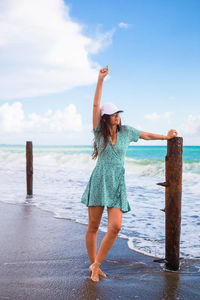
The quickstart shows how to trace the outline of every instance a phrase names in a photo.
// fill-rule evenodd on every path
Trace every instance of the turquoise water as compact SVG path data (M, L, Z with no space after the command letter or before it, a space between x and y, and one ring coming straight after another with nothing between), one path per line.
M127 151L127 157L139 159L148 159L163 160L167 153L167 146L129 146L128 150ZM186 162L191 162L200 161L200 146L183 146L183 161Z
M127 157L138 159L154 159L163 160L163 159L167 153L167 146L129 146L126 153ZM33 151L38 152L50 152L67 154L70 153L84 153L91 154L93 149L91 146L37 146L33 145ZM192 162L200 161L200 146L183 146L183 161ZM25 151L25 145L0 145L0 151L10 152L21 153Z
M14 204L17 203L23 203L37 206L44 210L52 211L57 218L67 218L84 224L88 224L88 216L87 207L80 203L81 196L85 188L96 162L90 158L93 151L92 146L37 146L33 145L33 197L27 197L26 192L26 176L25 145L0 145L0 183L1 201ZM163 182L165 177L165 158L167 151L167 146L131 146L127 149L125 161L125 176L127 188L128 199L132 210L128 214L123 214L122 227L119 236L126 239L130 248L146 254L160 257L164 257L165 227L165 218L164 214L160 209L164 208L165 204L165 189L156 183ZM181 257L200 257L200 161L200 146L183 146L182 222L181 237ZM107 213L105 208L101 221L100 230L107 231Z

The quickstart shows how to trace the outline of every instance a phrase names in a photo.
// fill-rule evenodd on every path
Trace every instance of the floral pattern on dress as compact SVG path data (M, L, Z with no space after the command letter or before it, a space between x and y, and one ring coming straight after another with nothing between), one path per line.
M87 206L99 206L116 207L121 209L124 214L132 209L127 199L127 195L125 179L125 175L124 160L126 152L128 145L132 142L137 142L142 131L128 125L122 125L121 130L117 132L117 140L114 146L110 138L105 149L101 155L98 155L96 166L93 170L86 187L81 198L81 202ZM98 152L99 154L103 148L103 137L100 131L100 122L95 131L93 128L93 132L97 146Z

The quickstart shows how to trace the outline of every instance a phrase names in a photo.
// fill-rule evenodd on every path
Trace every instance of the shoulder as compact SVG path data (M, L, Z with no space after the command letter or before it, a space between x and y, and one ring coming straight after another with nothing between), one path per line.
M137 142L140 136L141 132L142 131L132 126L128 125L123 125L123 131L128 137L130 142L135 141L133 142Z
M123 132L127 132L127 133L131 130L131 126L127 125L123 125L122 124L121 129Z
M128 136L130 132L130 130L129 125L122 125L120 131L123 136Z
M93 127L92 131L95 132L101 131L100 130L100 122L99 122L95 130Z
M128 130L128 125L122 125L121 128L121 130L126 131Z
M100 135L101 131L100 130L100 122L99 122L97 127L96 128L96 129L93 128L92 130L93 134L95 137L96 138Z

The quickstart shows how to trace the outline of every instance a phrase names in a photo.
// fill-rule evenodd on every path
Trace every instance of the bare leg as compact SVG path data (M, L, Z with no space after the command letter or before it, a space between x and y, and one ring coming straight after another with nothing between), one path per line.
M99 280L99 268L104 259L111 248L121 228L122 211L118 208L113 207L111 208L107 207L108 213L108 230L102 241L97 255L95 261L91 266L92 272L91 278L94 282Z
M85 238L86 246L88 254L91 264L93 264L95 260L96 256L97 247L96 243L97 239L97 233L100 223L104 208L104 206L88 206L88 214L89 220ZM105 277L106 277L106 275L99 267L99 274ZM91 266L89 268L90 271L92 271Z
M100 223L104 208L104 206L88 206L88 227L87 229L85 238L88 255L91 263L92 263L95 261L97 248L96 242L97 238L97 233Z

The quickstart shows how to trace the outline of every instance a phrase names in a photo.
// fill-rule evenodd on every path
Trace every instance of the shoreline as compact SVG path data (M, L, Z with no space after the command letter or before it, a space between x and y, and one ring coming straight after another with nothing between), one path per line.
M107 278L100 277L99 282L95 283L90 278L91 273L88 269L90 264L85 244L85 233L88 226L68 219L54 217L53 212L44 210L31 204L13 204L0 202L0 238L1 242L0 253L0 299L33 299L136 299L200 299L200 293L199 281L200 277L200 260L184 259L181 263L181 270L174 272L164 271L159 263L153 261L154 257L146 256L128 248L127 242L124 238L117 237L113 246L105 258L101 266L102 270L107 274ZM105 233L98 230L97 239L97 250Z
M60 220L64 220L78 224L83 226L87 226L87 224L82 223L75 220L69 218L59 217L55 215L55 213L50 210L46 209L42 209L42 208L34 204L24 203L9 203L3 202L0 199L0 206L1 204L11 205L15 206L16 205L24 206L23 205L35 207L35 208L40 210L41 211L51 214L53 218ZM128 242L129 238L125 236L120 236L120 234L118 234L117 238L122 240L127 241L127 246L129 251L133 251L133 252L138 254L149 258L153 260L154 259L163 259L161 258L156 256L150 255L147 254L128 247ZM99 227L98 232L105 234L106 232L102 230ZM189 259L192 260L194 259Z
M13 205L29 205L34 207L44 212L49 213L51 214L53 218L60 220L66 220L80 225L87 226L87 224L83 223L80 222L69 218L56 216L56 215L53 211L46 209L41 208L41 207L36 205L33 203L12 203L4 202L0 200L0 204ZM152 259L161 260L165 257L156 256L148 254L145 253L136 249L133 249L128 246L129 237L123 235L121 236L119 232L117 239L118 238L127 241L127 246L129 250L134 252L135 253L151 258ZM198 257L181 257L180 255L180 261L183 260L195 261L195 262L199 260L200 262L200 256ZM98 231L104 234L107 232L105 231L100 228L99 227Z
M0 205L3 204L7 205L20 206L30 206L35 208L42 212L45 212L51 214L51 216L55 219L60 220L64 220L83 226L87 226L87 224L82 223L78 221L69 218L61 217L57 217L54 212L53 212L50 210L43 209L40 207L34 204L24 203L10 203L4 202L0 200ZM162 259L161 257L155 256L141 252L138 250L129 248L127 242L127 246L128 250L133 252L136 254L152 259L152 260L156 259ZM185 260L193 262L200 262L200 257L194 258L190 258L180 257L180 260ZM125 236L120 236L120 234L118 234L117 239L121 239L128 242L129 238ZM103 235L107 232L103 231L99 227L98 232L101 232ZM172 272L178 272L181 270L177 271L173 271L167 270L165 271Z

